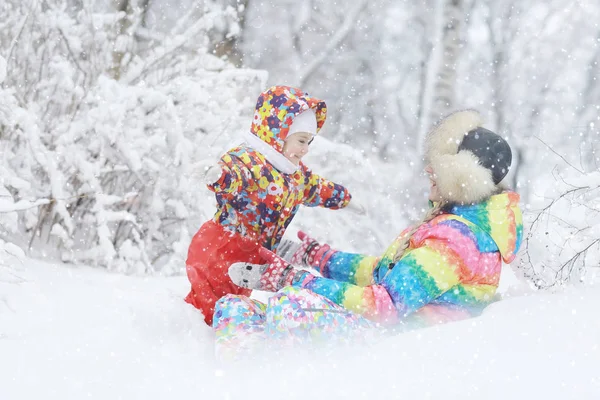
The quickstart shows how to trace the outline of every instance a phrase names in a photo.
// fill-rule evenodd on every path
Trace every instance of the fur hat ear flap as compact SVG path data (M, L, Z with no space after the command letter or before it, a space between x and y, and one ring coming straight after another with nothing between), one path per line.
M465 150L453 155L447 154L439 155L430 160L430 164L435 174L435 180L438 192L441 197L449 202L462 204L467 203L475 203L483 200L492 194L496 189L491 171L480 164L479 159L471 152Z
M473 129L482 125L483 121L480 113L475 110L468 109L452 113L438 122L427 135L425 146L425 159L428 164L431 159L437 156L447 154L458 154L458 148L466 134Z

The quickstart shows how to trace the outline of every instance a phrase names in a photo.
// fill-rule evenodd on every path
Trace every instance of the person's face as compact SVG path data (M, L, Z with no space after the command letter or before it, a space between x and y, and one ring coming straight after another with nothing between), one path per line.
M430 185L429 200L430 200L435 202L440 200L440 194L439 196L438 188L436 182L436 176L431 165L428 165L425 169L430 181Z
M296 165L298 165L303 156L307 154L309 149L309 146L313 139L313 137L310 133L304 132L296 132L288 137L284 142L283 155L290 161Z

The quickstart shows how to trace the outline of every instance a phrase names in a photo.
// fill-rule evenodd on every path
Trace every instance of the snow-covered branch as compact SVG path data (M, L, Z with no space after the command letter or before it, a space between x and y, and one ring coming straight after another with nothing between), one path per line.
M21 211L37 207L41 205L50 204L52 200L44 199L40 199L33 201L22 200L15 202L11 201L13 200L0 197L0 213L6 213L10 212Z
M172 40L163 42L153 53L150 57L129 70L122 80L126 84L134 84L144 77L150 70L163 60L182 48L194 38L201 36L202 33L206 34L206 31L212 27L212 21L218 14L215 12L206 14L200 18L182 34L177 36Z

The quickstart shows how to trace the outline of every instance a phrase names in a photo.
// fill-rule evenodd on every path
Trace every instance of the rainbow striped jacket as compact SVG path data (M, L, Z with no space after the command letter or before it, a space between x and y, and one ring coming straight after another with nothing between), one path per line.
M502 261L509 263L514 259L522 240L522 215L518 205L519 195L513 192L505 192L491 197L486 201L475 205L455 206L430 221L419 226L410 239L409 246L401 259L394 263L393 258L408 229L396 239L380 257L334 251L323 255L321 269L322 277L307 273L293 284L324 296L347 309L362 315L374 321L391 324L403 320L413 319L426 325L469 317L477 314L492 301L499 283Z

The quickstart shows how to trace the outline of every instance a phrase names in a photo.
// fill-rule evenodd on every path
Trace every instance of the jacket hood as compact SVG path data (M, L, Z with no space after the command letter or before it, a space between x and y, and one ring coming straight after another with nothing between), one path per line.
M286 86L273 86L259 95L250 132L259 138L280 153L283 151L284 142L287 136L291 125L296 117L306 110L311 109L315 111L317 122L317 132L319 132L325 122L327 109L324 101L309 96L308 94L297 88Z
M486 246L486 240L477 240L484 247L483 251L491 251L495 243L505 263L509 263L514 260L516 253L520 247L523 233L522 216L519 204L520 196L514 192L508 191L490 197L487 201L472 205L458 205L451 208L450 213L461 217L471 222L479 227L488 234L493 239L494 244L488 243Z

